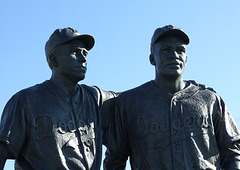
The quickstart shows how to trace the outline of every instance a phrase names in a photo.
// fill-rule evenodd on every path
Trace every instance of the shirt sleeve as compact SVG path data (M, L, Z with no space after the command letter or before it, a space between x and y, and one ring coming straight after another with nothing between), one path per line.
M25 137L27 132L27 124L26 120L27 108L23 105L19 96L20 95L14 95L8 102L5 107L3 111L1 120L0 129L0 141L6 143L11 153L16 157L18 156L25 141Z
M123 106L118 102L117 98L115 98L108 101L107 102L107 107L104 102L103 109L103 116L108 116L109 118L108 126L106 126L103 130L103 143L107 148L106 155L105 153L104 167L106 170L111 169L123 169L125 168L127 159L130 154L130 150L127 133L127 126L126 115ZM108 111L112 112L106 114L107 110Z
M106 91L102 90L96 86L93 87L97 89L97 90L100 95L100 99L99 104L101 105L106 101L112 98L116 97L121 93L110 91Z
M216 106L214 110L215 110L214 121L214 128L218 145L218 146L220 153L221 163L223 168L226 169L235 169L237 166L240 170L240 133L234 120L223 100L219 97L218 96L218 101Z

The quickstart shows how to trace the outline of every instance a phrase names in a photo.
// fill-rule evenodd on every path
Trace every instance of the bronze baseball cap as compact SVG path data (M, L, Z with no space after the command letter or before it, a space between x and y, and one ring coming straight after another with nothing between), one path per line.
M153 45L160 39L164 36L169 35L175 35L181 37L186 44L186 45L189 44L190 41L189 38L186 33L182 32L184 31L172 25L166 25L166 26L159 28L156 29L152 37L151 42L150 48L152 48Z
M86 34L80 35L80 33L76 30L72 28L68 27L69 28L57 29L56 29L50 37L48 41L46 42L45 46L45 50L46 56L49 56L52 52L54 48L58 45L60 45L68 42L74 39L77 39L83 42L86 46L86 48L88 51L92 49L94 45L95 41L93 37L93 36Z

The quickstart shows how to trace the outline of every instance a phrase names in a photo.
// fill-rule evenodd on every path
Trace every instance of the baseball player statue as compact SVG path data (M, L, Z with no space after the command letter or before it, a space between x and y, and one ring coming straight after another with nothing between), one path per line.
M103 102L108 99L114 97L116 93L103 91L96 87L92 87L85 85L79 85L78 82L84 79L87 68L87 55L94 45L94 38L90 35L80 35L77 30L70 28L56 29L50 37L45 46L45 50L48 64L52 71L52 75L50 79L42 83L20 91L11 98L6 105L3 112L0 127L0 169L3 169L6 159L15 159L15 168L18 169L60 170L65 169L80 169L84 170L89 169L100 169L102 150L101 116L99 112Z
M119 169L125 169L126 161L130 156L130 165L133 170L171 170L222 169L231 170L240 169L240 133L232 117L223 100L214 90L198 84L193 81L184 81L182 76L187 62L187 46L189 43L189 38L182 30L171 25L156 29L151 40L151 47L150 62L155 68L155 79L135 88L122 93L118 97L105 103L115 109L113 113L107 113L108 109L104 109L104 115L109 115L109 122L105 125L104 136L104 143L107 147L106 157L104 161L104 167L106 170Z

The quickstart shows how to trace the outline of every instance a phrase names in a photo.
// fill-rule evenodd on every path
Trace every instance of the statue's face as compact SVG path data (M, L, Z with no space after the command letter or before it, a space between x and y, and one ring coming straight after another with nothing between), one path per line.
M186 46L183 41L183 40L175 36L168 36L163 38L153 46L152 54L150 59L152 64L156 67L155 68L157 76L162 76L168 79L175 79L181 76L182 76L186 63L187 63Z
M87 70L87 58L86 58L88 51L87 51L85 46L81 41L77 40L73 40L69 42L61 45L58 45L55 50L54 53L56 57L57 67L54 68L57 73L62 75L62 77L67 79L73 82L77 82L84 79L85 78L85 74Z

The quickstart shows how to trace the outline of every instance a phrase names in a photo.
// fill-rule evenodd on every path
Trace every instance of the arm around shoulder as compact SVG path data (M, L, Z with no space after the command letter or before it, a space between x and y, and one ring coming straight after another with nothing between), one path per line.
M106 146L107 150L105 154L104 165L104 169L107 170L115 169L117 170L121 170L125 169L126 165L126 162L130 153L129 142L127 135L126 124L123 111L123 107L118 103L118 98L114 98L104 102L102 109L102 115L103 137L103 144Z

